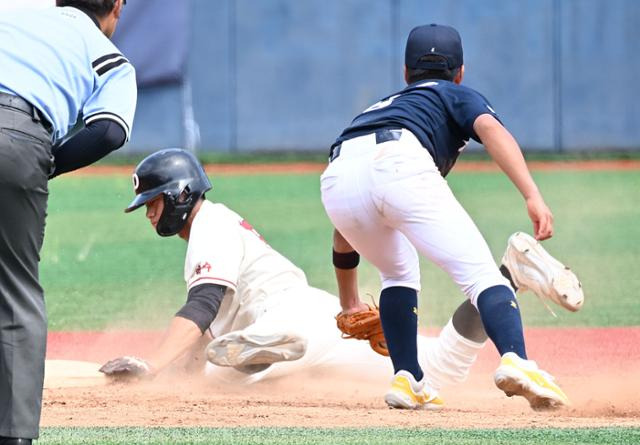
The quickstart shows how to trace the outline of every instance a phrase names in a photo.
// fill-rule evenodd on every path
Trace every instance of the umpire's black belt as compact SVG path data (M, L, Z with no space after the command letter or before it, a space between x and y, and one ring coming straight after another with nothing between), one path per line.
M402 134L402 129L380 129L372 133L375 134L376 144L380 144L386 142L392 141L396 141L400 139ZM333 146L330 153L329 162L331 162L340 156L341 149L343 143L349 140L348 139L338 144ZM365 135L361 135L356 137L367 136Z
M52 125L36 107L21 97L11 94L0 92L0 106L3 106L21 111L31 115L34 122L39 122L45 129L48 133L52 134Z

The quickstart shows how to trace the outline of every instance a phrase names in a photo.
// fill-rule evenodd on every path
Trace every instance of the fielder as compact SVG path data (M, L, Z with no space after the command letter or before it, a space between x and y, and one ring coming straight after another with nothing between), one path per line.
M497 347L502 360L494 375L495 384L508 395L523 395L534 409L557 408L568 404L569 400L552 378L527 357L519 308L510 281L501 274L479 230L455 198L444 179L470 138L483 143L489 153L522 194L538 240L548 239L553 233L553 218L528 170L518 144L501 123L488 101L476 91L461 85L464 73L462 44L458 31L448 26L427 25L414 28L408 36L405 57L406 88L379 101L354 119L332 146L329 165L321 177L322 202L335 228L333 261L336 269L340 301L344 313L356 313L360 310L355 271L361 254L379 270L382 282L380 313L386 344L393 363L395 375L384 399L389 406L397 408L420 408L430 404L437 390L431 386L418 357L416 341L417 319L417 293L421 289L418 251L445 270L477 309L488 336ZM542 265L550 270L550 298L556 294L559 301L575 311L583 299L575 274L549 264ZM528 244L541 250L536 242L517 236L511 245L525 255Z
M134 68L109 39L116 28L125 0L58 0L56 8L7 12L0 16L0 204L2 210L0 221L0 444L27 444L38 437L44 375L47 323L43 290L39 282L39 255L44 236L48 196L48 179L90 164L122 146L128 140L136 106L137 92ZM70 134L80 117L82 121L78 132Z
M343 341L335 326L334 315L340 310L338 300L332 295L309 286L303 272L271 247L247 221L222 204L206 200L204 194L212 188L199 162L188 152L178 149L166 149L148 156L136 168L133 179L136 196L126 211L130 212L146 204L148 219L161 237L177 234L188 242L184 273L188 294L186 304L178 311L158 348L145 359L127 356L114 359L100 369L109 376L152 376L205 340L207 362L206 373L213 378L242 384L286 375L316 366L334 366L370 372L371 368L388 369L389 360L376 353L364 342ZM465 379L486 339L477 311L468 301L458 308L437 339L418 336L418 347L427 377L434 389L457 383ZM430 408L441 408L443 401L435 394L429 404ZM385 354L377 341L370 345Z

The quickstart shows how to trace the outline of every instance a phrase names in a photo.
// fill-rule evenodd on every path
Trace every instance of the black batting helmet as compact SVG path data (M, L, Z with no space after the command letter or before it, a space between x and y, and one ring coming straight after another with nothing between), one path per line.
M137 209L146 203L162 194L164 201L164 209L156 227L157 233L161 236L170 236L179 232L184 226L193 208L198 201L212 186L201 165L194 155L187 151L177 148L170 148L161 150L150 155L141 161L136 168L133 175L133 183L136 196L125 210L127 213Z

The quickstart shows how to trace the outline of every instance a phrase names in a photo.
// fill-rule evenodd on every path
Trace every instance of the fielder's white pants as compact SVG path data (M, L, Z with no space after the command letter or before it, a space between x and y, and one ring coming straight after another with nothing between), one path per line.
M393 369L390 359L374 352L367 341L342 338L334 317L340 310L338 299L327 292L311 287L302 287L289 290L275 298L269 298L266 310L258 316L255 322L242 330L245 335L266 336L281 333L294 334L307 340L307 349L303 357L297 360L278 362L264 370L253 374L247 374L228 367L222 367L207 363L206 372L210 378L226 383L248 384L266 379L285 377L302 371L316 369L330 369L334 372L356 373L374 375L393 375ZM467 376L483 344L473 342L460 336L449 321L438 337L418 336L418 350L420 364L430 385L436 389L463 381Z
M418 252L445 270L475 306L478 295L484 290L499 284L509 286L508 281L501 274L484 239L475 224L453 195L446 181L440 174L430 155L410 131L402 130L400 140L376 144L375 133L342 142L339 157L329 164L321 178L322 199L326 212L334 225L356 250L379 270L383 288L401 286L421 290Z

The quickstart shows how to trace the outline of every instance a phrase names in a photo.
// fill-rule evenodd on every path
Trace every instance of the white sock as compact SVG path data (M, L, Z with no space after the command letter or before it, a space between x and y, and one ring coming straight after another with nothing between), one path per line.
M465 381L478 354L486 342L478 343L463 337L456 331L450 319L437 338L431 338L426 341L420 341L420 363L429 385L438 390L445 386L456 384Z

